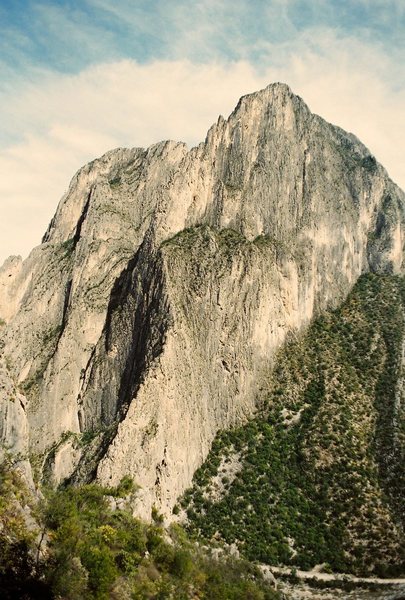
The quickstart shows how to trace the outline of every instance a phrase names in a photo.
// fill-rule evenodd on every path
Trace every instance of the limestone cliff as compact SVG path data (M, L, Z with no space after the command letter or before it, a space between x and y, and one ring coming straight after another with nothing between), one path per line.
M148 517L153 503L167 515L207 455L217 431L245 421L255 413L258 391L277 351L290 333L305 328L315 314L341 303L362 273L402 273L403 264L405 196L359 140L311 113L305 103L283 84L274 84L261 91L242 98L227 121L220 117L203 143L189 150L184 144L168 141L143 149L116 149L77 172L42 241L24 262L11 257L0 270L0 318L5 322L0 331L4 366L0 376L19 392L12 408L9 398L1 398L5 424L1 433L3 442L27 453L38 475L57 482L65 479L84 480L96 477L102 482L116 484L124 474L131 474L141 487L137 512Z

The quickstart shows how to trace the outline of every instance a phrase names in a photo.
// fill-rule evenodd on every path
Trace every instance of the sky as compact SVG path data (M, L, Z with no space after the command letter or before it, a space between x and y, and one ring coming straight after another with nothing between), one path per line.
M241 95L261 89L273 81L283 81L305 100L312 111L356 134L390 173L395 182L405 189L405 0L48 0L0 0L0 265L9 254L27 255L31 248L38 244L71 178L80 166L115 147L145 147L164 139L181 140L192 146L203 140L220 113L227 118Z

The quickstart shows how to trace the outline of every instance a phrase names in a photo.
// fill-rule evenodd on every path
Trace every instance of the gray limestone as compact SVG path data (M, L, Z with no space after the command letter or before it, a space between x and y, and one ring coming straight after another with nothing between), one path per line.
M190 484L195 469L202 463L218 430L246 421L255 412L263 379L286 336L301 331L320 310L340 304L362 272L403 272L405 196L357 138L311 114L306 104L283 84L275 84L242 99L227 121L220 117L201 144L189 150L183 143L162 142L147 149L115 149L81 169L73 179L39 247L24 262L12 256L0 269L0 339L1 348L0 385L1 440L11 451L31 459L40 475L52 481L97 479L105 484L116 484L124 474L130 474L141 487L135 511L148 518L153 504L168 516L177 498Z

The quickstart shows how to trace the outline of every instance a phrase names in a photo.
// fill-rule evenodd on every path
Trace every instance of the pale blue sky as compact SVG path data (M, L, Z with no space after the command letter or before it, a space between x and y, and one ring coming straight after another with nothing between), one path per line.
M147 145L164 138L182 139L191 145L199 141L220 112L226 116L241 95L279 79L287 82L316 112L358 135L372 150L398 183L405 187L404 153L405 149L405 0L132 0L60 0L0 0L0 171L0 205L5 218L0 221L0 262L9 253L26 253L39 239L74 171L83 163L118 145Z
M146 62L156 59L173 59L186 58L200 63L215 60L249 60L258 65L267 58L269 44L290 44L293 49L295 38L305 31L314 32L311 42L316 45L316 29L331 28L340 36L350 35L369 43L379 45L391 56L403 57L405 46L405 3L401 0L204 0L194 2L189 0L86 0L78 1L2 0L0 7L0 43L2 67L26 74L33 68L49 69L57 72L74 73L92 64L125 58Z

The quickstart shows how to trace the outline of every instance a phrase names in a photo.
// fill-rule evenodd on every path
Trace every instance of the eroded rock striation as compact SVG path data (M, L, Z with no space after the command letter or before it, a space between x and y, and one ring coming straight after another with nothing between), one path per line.
M259 389L277 351L289 335L303 330L315 315L342 302L361 274L367 272L399 274L403 268L405 196L357 138L311 113L305 103L284 84L272 84L262 91L243 97L227 121L220 117L201 144L189 150L184 143L165 141L145 149L114 149L76 173L39 247L35 248L27 259L9 258L0 269L1 366L0 375L4 390L17 390L1 396L2 442L31 460L36 476L54 481L96 479L115 486L123 475L130 474L141 487L137 512L148 517L154 504L167 516L207 455L217 431L244 422L255 413Z

